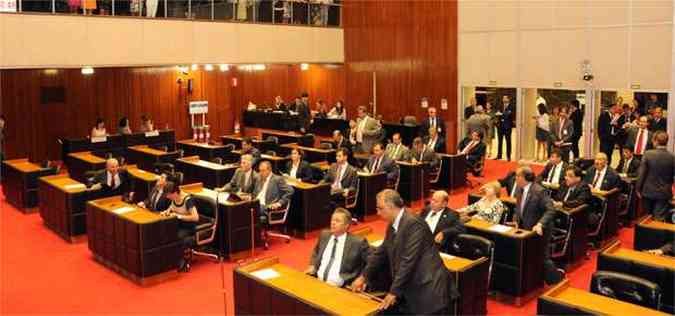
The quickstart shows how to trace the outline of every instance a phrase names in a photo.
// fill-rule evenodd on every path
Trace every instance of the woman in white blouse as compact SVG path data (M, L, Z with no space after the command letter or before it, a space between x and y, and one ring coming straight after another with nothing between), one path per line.
M91 131L91 138L94 138L107 136L107 132L105 127L105 123L103 119L99 118L98 120L97 118L96 124L92 130Z
M336 102L335 106L329 111L327 117L330 119L339 119L346 120L347 116L346 115L346 110L343 105L343 103L341 100Z
M503 213L508 210L499 198L499 193L501 190L500 182L494 181L485 184L481 187L480 192L483 193L483 197L478 201L470 205L460 209L457 211L462 215L469 215L469 213L476 213L472 217L496 224L500 223Z
M536 137L537 143L535 160L543 161L547 159L548 155L547 151L549 134L550 132L550 120L547 108L545 104L541 103L538 106L538 112L539 114L533 117L536 121ZM541 159L540 156L540 151L541 153Z
M190 267L188 258L190 249L194 242L195 227L199 220L199 216L197 208L189 195L180 189L178 184L174 182L168 182L165 187L166 193L166 197L172 202L167 210L160 213L162 216L175 217L178 219L178 238L182 243L184 255L179 263L179 271L183 272L187 272Z

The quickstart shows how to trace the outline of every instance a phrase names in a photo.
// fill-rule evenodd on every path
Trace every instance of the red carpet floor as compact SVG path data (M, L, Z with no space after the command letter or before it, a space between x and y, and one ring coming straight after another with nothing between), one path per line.
M204 259L198 260L188 274L180 274L179 278L149 287L140 287L94 261L85 241L78 244L66 243L45 227L37 213L24 215L6 203L0 192L0 314L144 314L221 314L225 313L224 293L227 298L227 314L233 314L232 287L232 273L235 263L224 263L225 292L223 293L220 265ZM297 269L304 269L315 240L294 240L290 244L274 243L269 251L258 251L257 257L278 256L282 262ZM536 315L536 299L518 308L489 299L488 310L491 315ZM587 289L596 265L596 253L568 276L574 287ZM515 167L515 163L488 160L485 178L480 179L482 183L504 175L509 170ZM451 207L465 206L468 189L460 192L452 192ZM625 246L632 247L632 229L621 229L620 239ZM385 223L379 220L358 226L369 225L377 232L384 233Z

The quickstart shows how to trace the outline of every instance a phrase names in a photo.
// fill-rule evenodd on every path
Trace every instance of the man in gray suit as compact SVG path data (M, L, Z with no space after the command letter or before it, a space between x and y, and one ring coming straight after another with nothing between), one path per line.
M216 191L232 193L252 193L258 181L258 175L252 168L254 159L252 155L246 154L241 156L240 167L236 169L234 174L229 183L224 186L224 187L216 189Z
M361 144L360 152L368 152L381 136L382 134L382 128L379 122L373 118L369 116L364 106L360 106L357 110L358 117L356 123L356 127L355 138L356 142Z
M339 197L343 196L346 197L349 192L356 190L357 177L357 172L355 168L348 164L349 153L347 148L339 148L336 153L336 163L332 164L325 175L323 181L327 183L331 183L331 193L334 197L336 195Z
M259 165L259 181L256 182L254 191L253 192L253 197L258 199L260 205L259 214L262 218L264 215L265 210L276 210L284 208L289 204L294 191L292 187L287 184L284 177L276 175L272 172L272 167L270 161L262 161Z
M337 208L333 213L331 217L330 230L322 231L316 245L313 250L309 265L305 272L307 274L314 275L322 281L335 286L341 287L349 284L361 274L366 263L368 254L369 246L368 242L364 238L352 234L348 232L352 217L350 212L343 208Z
M436 155L434 151L430 149L427 149L427 147L424 143L420 137L416 137L413 141L413 148L409 155L409 161L415 163L420 162L424 162L429 163L430 167L434 168L438 165L438 160Z
M384 153L384 146L380 143L375 143L372 148L372 154L369 159L367 163L364 167L365 172L373 173L377 173L382 172L387 174L387 180L392 181L396 179L399 173L398 165L392 160L387 157Z
M483 107L479 105L475 107L475 113L470 116L465 122L466 132L466 136L470 135L474 131L479 131L483 134L480 135L487 135L488 132L491 126L490 124L491 118L489 115L485 114Z
M395 133L392 137L392 143L387 144L385 151L385 155L394 161L398 161L407 160L408 156L408 151L410 150L406 146L401 143L401 137L399 133Z
M668 134L663 131L657 131L652 140L655 149L646 151L643 156L639 170L639 174L636 189L638 195L642 200L644 209L648 211L658 220L665 220L669 206L669 202L672 197L672 188L675 176L675 156L666 149L668 141Z
M569 153L571 149L574 132L574 124L568 117L568 109L565 107L561 107L558 120L553 122L550 130L549 137L551 144L560 152L563 162L569 162Z

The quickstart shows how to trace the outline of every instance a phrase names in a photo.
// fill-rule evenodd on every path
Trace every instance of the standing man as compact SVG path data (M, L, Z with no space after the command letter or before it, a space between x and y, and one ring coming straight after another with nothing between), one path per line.
M627 137L625 146L633 149L634 155L636 158L641 159L643 154L648 150L652 149L653 147L652 139L653 135L651 131L649 131L649 118L646 116L641 116L638 120L638 127L630 128L627 132Z
M386 189L377 194L376 202L378 214L389 223L383 243L368 257L368 261L363 273L352 284L352 290L359 292L364 290L369 279L373 277L382 267L388 264L392 277L392 283L387 294L379 308L393 314L447 314L451 299L457 297L457 291L450 275L444 265L434 241L433 235L424 220L408 213L404 207L404 202L398 193L394 190Z
M571 106L569 115L569 119L573 122L573 135L571 140L572 144L571 149L573 153L575 159L579 159L580 157L579 141L582 136L583 132L583 128L584 112L580 107L580 103L577 99L571 100Z
M675 156L666 149L668 141L668 134L663 131L657 131L653 137L653 141L655 149L647 151L641 161L636 189L638 195L642 200L644 209L651 213L658 220L664 220L668 212L669 202L672 197L672 188L675 175Z
M421 136L428 136L428 132L431 128L435 129L440 137L445 137L445 132L446 130L445 123L441 117L437 116L437 111L435 107L429 107L428 112L428 118L424 120L420 126L421 130L420 131Z
M491 123L491 118L489 115L485 114L484 110L482 106L477 106L475 109L475 113L465 122L465 126L466 136L470 135L474 131L480 131L482 135L487 135L491 126L490 121Z
M296 111L298 112L298 116L299 128L301 133L305 133L309 126L310 120L310 112L308 96L308 92L303 92L301 96L302 97L300 101L297 106Z
M663 109L660 107L655 107L652 113L652 120L650 124L650 130L654 132L658 131L659 130L668 132L667 131L667 121L663 116Z
M466 229L457 212L448 207L448 195L446 191L438 190L433 193L430 202L429 206L425 207L420 216L428 225L440 250L444 252L448 252L452 240L458 235L466 232Z
M574 127L572 122L568 118L568 111L566 107L561 107L559 113L559 120L553 122L550 132L550 136L549 138L555 149L559 151L563 162L569 162L569 152L572 145L572 141L574 134Z
M382 133L382 128L379 122L373 118L369 116L364 106L358 106L357 113L358 117L356 123L356 127L355 140L357 144L362 144L360 149L363 153L369 151L376 142Z
M600 152L604 153L607 157L611 157L614 150L615 142L615 137L613 134L614 127L612 125L612 119L611 108L606 110L601 113L598 119L597 126L598 135L600 143L599 148Z
M533 231L543 237L544 265L545 282L550 285L560 282L564 277L564 271L556 267L550 256L550 240L556 212L551 201L544 188L535 182L535 176L532 170L528 167L519 167L516 172L516 183L518 188L518 192L516 196L516 211L514 215L517 226L524 229Z
M511 98L505 94L502 98L502 108L503 110L498 122L498 150L497 159L502 159L502 145L503 141L506 141L506 160L510 162L511 156L512 140L511 138L512 130L515 125L515 120L516 110L515 106L511 102Z

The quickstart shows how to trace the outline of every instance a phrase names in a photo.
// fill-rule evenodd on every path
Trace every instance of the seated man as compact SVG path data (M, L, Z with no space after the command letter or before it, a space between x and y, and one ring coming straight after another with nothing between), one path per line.
M640 159L636 158L633 153L632 146L624 147L622 152L623 154L618 166L616 168L616 172L620 174L624 174L630 177L637 177L640 164Z
M432 127L428 129L428 135L425 139L425 143L428 149L432 149L436 153L446 153L445 139L439 135L438 130Z
M619 188L620 184L620 179L616 172L608 166L608 161L606 153L599 153L595 155L594 165L588 169L584 182L588 183L589 187L591 191L596 190L608 191L614 188ZM589 218L588 224L594 228L601 218L601 214L597 212L589 212L588 218ZM591 210L601 211L601 202L596 198L591 198Z
M361 274L367 261L369 246L368 242L364 238L348 233L352 217L350 212L343 208L336 208L331 217L330 230L321 233L312 253L309 266L304 273L317 276L320 280L332 285L339 287L349 284Z
M543 182L551 184L562 185L565 175L565 171L568 165L562 160L560 151L556 150L553 150L550 155L549 160L542 172L537 176L537 183L543 183Z
M434 239L439 248L443 252L447 252L450 246L451 240L459 234L466 232L466 229L457 212L448 207L448 194L444 191L440 190L434 192L431 198L429 206L425 207L420 214L420 218L426 222L434 236Z
M285 173L282 175L292 178L297 179L301 181L308 182L312 181L313 174L310 165L307 161L303 160L304 154L302 150L298 148L292 148L290 158L285 167Z
M252 193L259 178L257 173L252 169L254 157L248 154L241 155L240 163L240 167L236 169L234 174L229 183L224 186L224 187L216 189L216 191L232 193L245 193L249 194Z
M336 130L334 131L333 132L333 137L331 143L333 147L333 149L338 149L343 147L347 148L351 150L352 146L352 145L349 140L345 138L340 130Z
M94 179L95 185L90 189L93 190L101 189L104 194L110 196L115 195L119 195L127 193L129 189L129 178L125 169L121 169L119 166L118 160L114 158L106 159L106 170Z
M482 141L483 136L480 131L472 131L470 138L466 137L459 143L458 148L460 154L466 155L467 168L475 173L486 152L486 145Z
M358 177L356 169L348 163L349 150L343 147L337 150L336 155L336 162L329 168L324 177L323 181L327 183L331 183L331 198L336 205L343 203L344 199L348 196L349 192L355 191Z
M285 208L289 204L294 191L292 187L288 185L283 177L276 175L272 172L272 167L270 161L262 161L259 166L259 181L256 182L252 197L258 199L260 205L258 214L263 222L268 221L265 212L267 210L277 210Z
M565 181L557 195L553 197L555 201L553 202L556 207L575 208L585 204L585 205L589 205L592 198L591 192L589 186L582 181L582 172L580 168L574 166L570 166L565 169Z
M171 200L166 197L168 193L165 189L168 183L166 174L162 174L157 181L156 184L145 200L138 203L138 206L142 207L154 212L161 212L167 209L171 203Z
M408 159L410 162L417 163L421 162L428 163L431 168L435 168L437 166L438 162L437 156L433 150L427 149L427 146L425 145L420 137L416 137L413 141L412 149L408 155Z
M398 167L395 162L388 158L384 153L384 149L382 143L376 143L372 148L372 154L369 160L364 168L365 171L371 173L377 173L382 172L387 174L387 181L395 181L398 174Z
M408 156L408 151L409 151L407 147L401 143L401 138L400 133L395 133L392 137L392 142L386 146L385 154L393 161L400 161L407 160Z
M259 150L253 146L253 142L251 138L249 137L244 137L242 140L242 148L241 152L242 156L247 154L252 156L253 160L252 161L252 166L256 166L259 161L261 157L261 154Z

